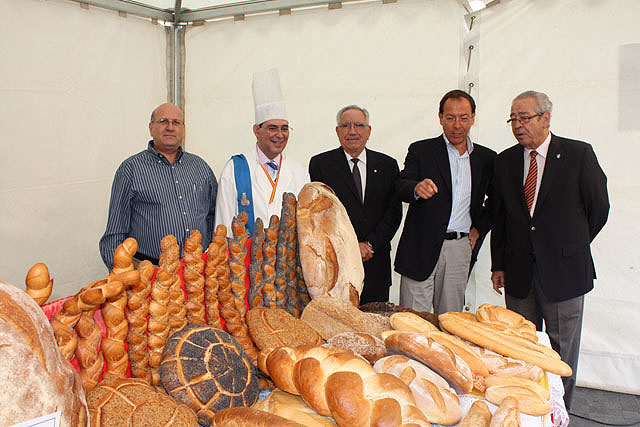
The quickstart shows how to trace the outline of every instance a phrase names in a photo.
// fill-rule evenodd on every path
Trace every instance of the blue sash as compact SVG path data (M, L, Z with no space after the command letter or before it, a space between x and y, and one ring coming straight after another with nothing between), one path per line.
M248 162L243 154L239 154L237 155L233 155L232 158L234 165L234 175L237 193L237 199L238 213L243 211L247 213L248 217L246 228L251 237L254 230L254 212L252 194L251 177Z

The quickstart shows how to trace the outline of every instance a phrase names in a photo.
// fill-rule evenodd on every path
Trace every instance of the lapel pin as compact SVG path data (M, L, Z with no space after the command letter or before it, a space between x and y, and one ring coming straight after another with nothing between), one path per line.
M561 154L559 152L556 157L559 159L561 158Z

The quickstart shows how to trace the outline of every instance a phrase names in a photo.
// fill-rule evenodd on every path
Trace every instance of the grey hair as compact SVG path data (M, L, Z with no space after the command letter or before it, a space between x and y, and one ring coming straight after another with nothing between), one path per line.
M343 113L349 110L354 109L361 111L364 114L365 118L365 124L368 125L370 124L370 116L368 110L364 108L354 104L355 105L349 105L344 107L339 110L336 116L336 124L339 125L340 123L340 118Z
M530 90L522 93L517 96L513 99L513 102L523 99L528 98L534 98L536 102L536 114L543 114L547 112L551 114L552 108L552 103L547 95L541 92Z
M157 106L151 113L150 119L150 123L153 123L154 119L154 116L157 109Z

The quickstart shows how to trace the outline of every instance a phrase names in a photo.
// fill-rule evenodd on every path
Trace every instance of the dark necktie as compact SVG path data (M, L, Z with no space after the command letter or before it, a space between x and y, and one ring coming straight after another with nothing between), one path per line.
M537 164L536 157L538 153L535 151L530 151L530 163L528 173L525 181L524 190L525 198L527 205L529 211L530 211L534 200L536 188L537 178Z
M363 201L363 197L362 184L361 177L358 165L359 158L353 158L350 160L354 163L352 172L354 181L359 199L362 204Z

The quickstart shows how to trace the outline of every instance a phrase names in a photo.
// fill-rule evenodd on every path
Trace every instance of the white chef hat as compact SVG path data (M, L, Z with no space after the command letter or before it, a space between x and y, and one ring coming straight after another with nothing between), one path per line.
M275 68L264 72L254 73L253 78L252 88L255 110L255 124L260 124L273 119L277 119L288 120L287 116L286 107L282 93L278 69Z

